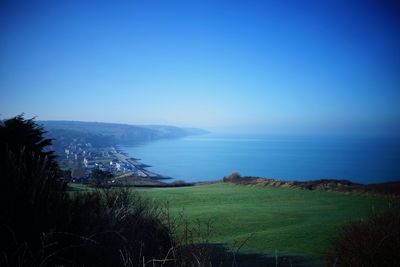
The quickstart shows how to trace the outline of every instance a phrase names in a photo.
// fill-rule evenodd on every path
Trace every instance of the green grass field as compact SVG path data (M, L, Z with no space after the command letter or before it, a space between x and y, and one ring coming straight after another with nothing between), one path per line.
M380 211L388 207L388 200L381 197L360 196L326 192L284 188L268 187L255 187L226 184L215 184L193 187L136 189L145 195L162 202L168 201L171 215L177 217L182 211L191 223L200 220L204 222L211 221L213 226L213 231L211 242L227 244L233 246L251 236L242 249L245 252L268 253L277 249L280 253L304 255L315 257L322 256L325 250L329 248L329 242L343 223L368 216L372 210Z

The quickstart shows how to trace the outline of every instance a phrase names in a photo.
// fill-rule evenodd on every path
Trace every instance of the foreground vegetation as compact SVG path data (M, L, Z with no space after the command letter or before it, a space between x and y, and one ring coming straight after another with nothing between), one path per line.
M185 249L179 249L168 226L164 224L160 210L147 201L127 190L98 190L81 194L67 194L65 180L52 152L47 150L52 141L43 137L44 130L32 120L25 120L21 115L3 122L0 126L0 167L1 171L0 182L0 266L144 266L152 263L152 259L161 259L164 265L180 266L182 262L190 262L190 259L184 259L179 255Z
M244 251L263 253L274 253L275 249L280 253L303 254L321 257L329 248L330 242L344 223L366 217L373 212L379 212L388 208L389 199L377 197L350 195L317 191L271 187L256 187L242 186L223 183L210 185L176 188L163 188L139 189L142 193L161 202L168 201L171 214L178 217L182 214L195 225L199 220L205 223L211 222L212 226L211 242L218 243L226 243L233 247L247 240L243 246Z

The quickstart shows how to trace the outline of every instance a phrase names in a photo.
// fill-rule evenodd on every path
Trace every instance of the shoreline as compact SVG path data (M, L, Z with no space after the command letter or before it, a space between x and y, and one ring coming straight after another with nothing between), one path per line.
M128 153L119 148L113 146L111 149L112 154L120 161L130 165L136 170L129 175L129 173L119 176L126 181L131 180L128 184L137 187L181 187L206 185L220 183L229 183L237 185L249 186L276 187L295 188L307 190L316 190L330 192L335 192L355 194L370 195L400 196L400 180L366 184L362 183L357 183L344 179L317 179L300 181L250 176L244 176L242 177L238 175L234 177L226 176L221 179L208 181L188 182L181 180L177 180L169 182L165 182L160 180L171 180L175 178L146 170L152 166L139 162L140 158L131 157Z
M182 140L180 138L134 145L127 145L121 144L118 148L137 158L145 157L143 162L154 166L148 170L177 179L186 180L187 182L210 181L219 179L233 171L239 171L242 175L264 177L293 181L295 180L304 181L320 179L347 179L353 182L363 184L378 183L400 179L399 167L392 164L398 156L392 154L394 145L399 143L387 143L380 139L375 142L369 142L368 139L362 141L345 138L338 140L324 137L316 139L310 138L303 140L297 136L285 137L253 136L244 134L232 136L228 134L214 134ZM376 147L380 147L378 153L371 153ZM389 160L384 160L386 155Z
M130 157L128 153L124 152L124 151L113 146L111 148L111 152L114 157L121 162L122 162L133 168L132 174L133 176L137 176L142 178L146 178L158 180L162 180L173 179L173 178L168 176L159 174L151 171L149 171L145 168L153 167L150 165L139 162L139 158Z

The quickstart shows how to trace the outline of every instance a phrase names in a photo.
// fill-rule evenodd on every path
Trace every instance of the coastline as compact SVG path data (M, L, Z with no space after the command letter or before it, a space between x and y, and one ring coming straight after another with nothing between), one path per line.
M300 189L307 190L316 190L330 192L336 192L349 194L390 196L395 197L400 197L400 181L396 181L368 184L356 183L349 180L341 179L323 179L299 181L294 180L292 181L270 178L249 176L241 176L237 174L232 174L219 179L210 181L188 182L181 180L177 180L170 182L163 182L159 180L169 180L174 178L146 170L150 165L139 162L139 158L130 157L126 152L113 146L111 152L115 158L124 163L130 165L136 170L131 173L126 173L115 178L122 184L137 187L179 187L207 185L221 183L228 183L236 185L247 186L272 187L279 187Z
M133 169L132 174L132 176L136 176L142 178L146 178L158 180L170 179L174 178L164 175L149 171L146 169L152 166L139 162L139 158L130 157L127 153L122 150L118 149L113 146L112 145L110 153L119 161L129 166Z
M264 135L257 138L247 135L210 134L201 136L163 140L137 145L122 145L117 147L126 152L131 156L143 159L143 163L154 166L148 170L164 175L189 182L212 181L219 179L235 170L245 176L266 177L291 181L295 180L304 181L322 179L346 179L356 183L368 184L395 180L400 178L400 169L397 163L399 158L396 149L400 142L377 139L355 140L351 138L335 139L328 138L304 139L293 137L272 138Z
M336 192L349 194L372 195L380 195L400 197L400 181L392 181L368 184L358 183L344 179L314 179L298 181L296 180L284 180L272 178L249 176L230 175L219 179L209 181L187 182L183 180L177 180L170 182L163 182L160 180L171 180L175 178L168 176L153 172L145 169L152 166L139 162L140 158L131 157L127 152L119 148L111 147L111 152L115 158L122 162L131 166L134 170L131 174L127 173L116 178L121 181L124 180L124 184L139 187L174 187L197 186L214 184L219 183L228 183L245 186L276 187L294 188L306 190L316 190L330 192Z

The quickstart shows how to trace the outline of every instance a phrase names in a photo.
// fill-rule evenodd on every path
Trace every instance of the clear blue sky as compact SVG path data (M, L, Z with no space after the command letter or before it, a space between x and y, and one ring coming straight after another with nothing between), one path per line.
M394 1L217 1L61 1L26 1L2 0L0 4L0 115L5 118L24 112L28 117L35 116L43 120L53 119L116 122L135 124L165 124L206 128L212 131L269 133L398 134L400 130L400 6Z

